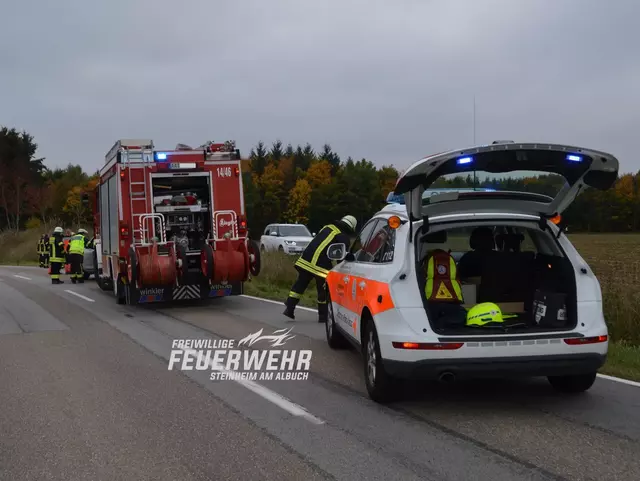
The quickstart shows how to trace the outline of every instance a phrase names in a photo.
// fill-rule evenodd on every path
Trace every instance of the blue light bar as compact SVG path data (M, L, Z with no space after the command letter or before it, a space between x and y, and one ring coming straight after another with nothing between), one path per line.
M468 164L472 162L472 157L465 157L457 159L457 162L459 165Z
M166 160L167 158L167 154L165 153L156 153L156 160Z
M567 160L575 162L580 162L582 161L582 157L577 155L576 155L571 154L567 155Z

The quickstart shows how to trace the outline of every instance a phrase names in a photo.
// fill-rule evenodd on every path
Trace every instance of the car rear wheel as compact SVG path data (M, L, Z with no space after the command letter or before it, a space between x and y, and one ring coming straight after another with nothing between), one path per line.
M584 392L591 388L595 381L597 374L597 372L587 374L564 376L549 376L548 380L554 389L560 392L571 394Z
M366 387L370 398L376 402L381 403L386 403L392 400L395 393L396 385L396 381L385 371L381 356L378 337L374 322L370 319L366 324L365 329L364 344L363 348L364 352L364 371Z
M346 347L347 342L343 335L337 330L335 323L335 319L333 306L330 298L327 295L328 317L326 324L325 322L325 327L326 337L329 347L333 349L342 349Z

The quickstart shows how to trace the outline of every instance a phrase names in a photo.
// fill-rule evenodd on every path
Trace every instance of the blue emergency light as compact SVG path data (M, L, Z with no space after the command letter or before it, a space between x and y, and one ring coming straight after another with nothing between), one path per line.
M571 154L570 154L566 156L567 160L575 162L580 162L582 161L582 157L577 155Z
M155 156L155 160L167 160L167 154L165 153L156 153Z
M460 165L468 164L472 162L472 157L462 157L457 160L457 164Z

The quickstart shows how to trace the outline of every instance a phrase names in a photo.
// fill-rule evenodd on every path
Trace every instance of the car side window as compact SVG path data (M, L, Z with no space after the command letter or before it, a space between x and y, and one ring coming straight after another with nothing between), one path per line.
M356 261L361 262L372 262L373 257L373 253L371 249L376 247L371 243L372 233L376 232L377 229L382 221L378 219L376 219L366 226L369 228L366 234L366 239L363 235L362 239L363 243L362 246L356 255Z
M366 250L372 253L373 257L372 262L377 263L389 263L393 261L394 255L396 230L391 228L385 221L381 224L378 224L376 230L369 241Z
M365 225L358 235L352 247L351 251L354 255L356 261L363 262L369 262L368 257L368 253L364 249L366 246L371 235L379 221L378 218L370 221Z
M371 236L370 236L362 250L360 261L364 262L373 263L391 262L393 254L393 242L395 231L389 228L386 219L380 219L376 225ZM391 245L391 249L389 249L389 244Z

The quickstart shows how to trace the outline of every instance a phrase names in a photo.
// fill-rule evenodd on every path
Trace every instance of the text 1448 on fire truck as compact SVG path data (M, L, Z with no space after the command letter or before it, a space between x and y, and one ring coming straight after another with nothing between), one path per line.
M260 268L260 252L256 242L248 239L239 152L233 142L208 143L196 148L180 144L172 151L156 151L152 139L118 140L107 154L95 194L94 225L96 236L96 279L102 290L112 290L119 304L130 304L216 297L242 294L244 282L252 275L258 275Z

